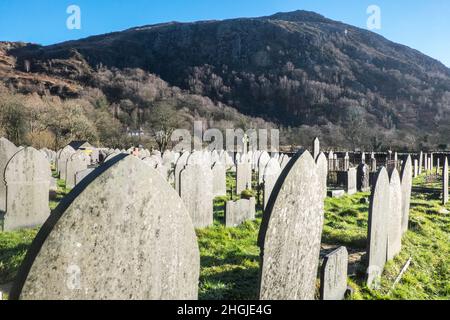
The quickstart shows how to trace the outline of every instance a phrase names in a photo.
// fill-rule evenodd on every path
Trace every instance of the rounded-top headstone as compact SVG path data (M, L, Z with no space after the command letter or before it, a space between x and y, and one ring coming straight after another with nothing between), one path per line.
M402 233L406 232L408 228L411 197L412 187L412 179L413 173L412 160L410 155L407 159L403 164L401 175L402 200Z
M323 209L324 205L323 178L320 166L317 166L309 151L304 151L297 154L286 167L281 174L272 192L264 214L259 236L258 243L261 249L260 288L260 298L264 300L310 300L314 298L319 261L321 238L324 215Z
M377 173L371 194L369 210L368 231L368 244L367 255L368 259L367 278L367 283L369 287L375 286L384 268L387 256L387 236L388 232L387 227L387 221L390 208L390 186L388 172L383 166Z
M5 138L0 138L0 213L4 213L6 210L6 187L3 175L7 164L9 161L18 150L18 148L11 142Z
M135 300L196 299L198 290L199 264L199 252L195 233L189 214L180 198L158 173L135 157L122 155L100 167L82 181L58 206L42 228L32 244L17 277L10 296L12 299L105 300L127 299Z
M402 208L402 189L400 176L396 168L394 168L391 174L390 179L390 186L389 203L390 207L387 228L388 228L388 232L387 259L388 261L394 258L401 251L402 229L402 219L403 215Z

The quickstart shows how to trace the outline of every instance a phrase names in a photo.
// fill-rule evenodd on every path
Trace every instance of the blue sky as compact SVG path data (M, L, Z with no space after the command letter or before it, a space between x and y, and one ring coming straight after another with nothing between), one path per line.
M184 22L200 20L221 19L240 17L255 17L283 11L291 11L300 9L314 11L333 19L363 28L367 28L366 22L369 16L366 12L368 5L378 5L381 10L381 29L375 31L393 41L407 45L435 58L450 67L450 0L297 0L131 0L38 0L0 0L0 41L21 41L32 42L46 45L73 39L125 29L136 26L171 21L179 21ZM69 5L78 5L81 10L81 30L70 30L65 26L68 15L65 11Z

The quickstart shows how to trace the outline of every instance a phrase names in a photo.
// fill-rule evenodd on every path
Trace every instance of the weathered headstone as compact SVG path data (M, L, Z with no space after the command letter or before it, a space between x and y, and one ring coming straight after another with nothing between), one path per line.
M3 176L6 166L9 161L19 149L11 142L5 138L0 138L0 216L6 212L6 185Z
M415 159L414 162L414 178L418 177L419 173L419 163L417 159Z
M348 254L346 247L341 247L325 256L321 269L320 278L320 296L321 300L344 300L347 289Z
M386 262L387 256L387 239L388 237L387 222L389 218L390 204L390 186L389 177L386 168L382 167L378 172L375 178L370 199L368 226L368 230L367 267L367 284L369 288L375 288L378 284Z
M220 162L215 162L213 166L212 165L213 185L213 195L214 197L221 196L225 196L227 192L226 187L226 170L225 165Z
M59 174L61 179L65 181L67 177L66 176L66 167L67 161L70 157L70 156L76 152L71 146L66 146L59 152L57 164L57 170Z
M4 230L7 231L37 226L44 223L50 214L49 203L50 178L51 174L50 166L43 154L31 147L26 147L15 154L10 160L5 168L4 177L6 184L6 212L4 218Z
M448 159L446 156L444 160L443 171L443 176L442 183L443 181L442 190L443 195L442 200L443 205L445 205L448 203L449 199L449 176L448 163Z
M320 250L321 238L324 215L324 193L323 178L327 170L322 165L317 165L309 151L298 153L283 171L273 191L264 214L258 240L261 249L260 270L260 298L264 300L313 300L315 292Z
M196 299L198 290L199 266L199 252L195 232L187 210L178 195L161 177L158 173L133 156L122 155L98 168L96 173L77 186L59 205L33 242L23 263L12 289L10 298L28 300L159 300Z
M318 138L316 137L313 142L313 156L315 160L316 160L320 153L320 142Z
M264 190L263 188L264 207L265 209L272 191L279 176L281 172L281 168L277 160L273 158L267 163L267 164L264 170L263 178Z
M244 222L248 220L255 220L255 209L256 201L253 197L249 199L242 199L235 201L227 201L225 211L225 225L228 227L234 227L238 226Z
M94 171L94 168L88 168L90 169L81 170L83 171L78 171L75 175L75 185L77 185L78 184L90 174Z
M346 173L346 192L350 195L352 195L356 193L357 191L357 169L355 168L349 168L347 172Z
M90 163L90 160L88 156L81 151L77 151L68 158L66 164L66 187L69 188L73 188L76 184L75 180L75 176L77 172L82 171L87 169Z
M402 188L400 176L396 168L394 168L391 174L390 178L389 207L387 223L388 232L387 255L387 261L392 260L396 255L400 253L401 249L402 231L402 224L403 214L402 207L403 203L402 196Z
M176 163L174 172L175 184L175 190L176 190L179 195L180 193L180 175L181 171L185 168L187 161L188 158L190 154L189 152L184 152L178 159Z
M265 151L263 151L260 155L258 161L258 180L259 184L262 184L263 182L263 177L265 168L267 164L270 160L271 158L269 154Z
M420 176L422 172L423 160L423 153L421 150L419 157L419 164L418 169L418 173Z
M245 161L246 162L238 162L236 165L236 193L237 195L241 194L242 191L247 190L251 190L252 188L252 182L251 180L252 176L252 172L251 165L249 162Z
M180 174L180 195L184 202L193 222L195 228L202 228L207 227L213 224L213 180L212 171L209 166L197 164L186 165L185 169L182 170Z
M366 192L370 191L370 170L368 166L364 163L362 163L358 166L357 171L357 188L359 191Z
M401 179L402 201L402 233L406 232L408 228L411 197L412 187L412 160L410 155L407 159L403 164L401 174Z

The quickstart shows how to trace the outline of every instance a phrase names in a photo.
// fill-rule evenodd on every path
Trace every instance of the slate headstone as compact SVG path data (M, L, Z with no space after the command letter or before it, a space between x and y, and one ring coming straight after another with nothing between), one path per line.
M199 263L199 252L195 232L187 210L178 195L161 177L158 173L133 156L122 155L98 168L95 173L76 187L59 205L33 242L27 254L11 291L10 299L37 300L162 300L196 299L198 295Z
M322 264L320 276L320 300L344 300L347 289L348 254L346 247L341 247L325 256Z

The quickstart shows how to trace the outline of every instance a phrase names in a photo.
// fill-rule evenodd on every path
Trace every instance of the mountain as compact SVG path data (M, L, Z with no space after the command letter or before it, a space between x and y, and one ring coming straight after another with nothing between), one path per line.
M374 148L383 140L385 145L402 145L410 147L430 143L435 146L449 143L450 129L450 70L441 63L413 49L392 42L374 33L332 20L312 12L296 11L264 17L185 23L174 22L138 27L127 30L49 46L29 45L17 46L6 51L16 60L16 71L33 73L51 76L64 81L93 85L92 74L103 68L123 70L137 68L156 75L172 86L176 86L192 94L207 97L216 103L230 106L247 116L262 117L283 127L293 136L304 133L321 135L329 144L357 146L367 142Z

